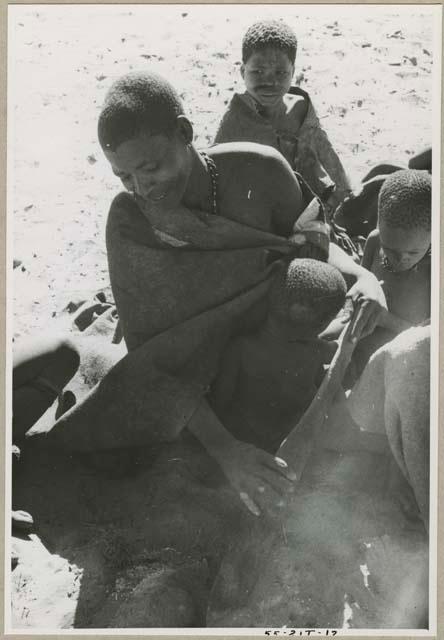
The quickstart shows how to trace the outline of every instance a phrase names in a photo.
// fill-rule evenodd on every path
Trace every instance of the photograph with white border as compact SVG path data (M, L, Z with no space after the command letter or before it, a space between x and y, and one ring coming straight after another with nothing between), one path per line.
M109 635L434 636L437 626L438 453L441 76L441 5L188 5L89 5L12 5L8 6L5 539L5 633Z

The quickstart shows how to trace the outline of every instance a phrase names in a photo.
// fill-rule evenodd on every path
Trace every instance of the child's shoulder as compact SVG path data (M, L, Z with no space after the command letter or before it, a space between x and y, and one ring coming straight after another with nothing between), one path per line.
M372 230L367 237L366 242L366 246L370 249L379 249L380 245L380 236L379 229L375 228L377 229Z
M287 113L296 113L301 116L305 117L308 111L309 107L311 101L308 93L304 90L295 86L291 86L289 91L284 97L284 103L287 108Z

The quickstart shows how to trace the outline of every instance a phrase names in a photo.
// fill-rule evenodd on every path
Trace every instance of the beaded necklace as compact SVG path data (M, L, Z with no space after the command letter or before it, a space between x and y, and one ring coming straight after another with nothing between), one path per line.
M212 191L211 196L212 214L217 216L218 210L217 194L218 178L218 174L216 165L213 159L208 156L205 152L201 151L199 153L204 160L210 177L211 183L211 189Z

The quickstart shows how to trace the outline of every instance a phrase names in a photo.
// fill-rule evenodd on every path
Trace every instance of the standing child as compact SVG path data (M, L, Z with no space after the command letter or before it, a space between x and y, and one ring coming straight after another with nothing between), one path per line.
M380 192L378 204L378 226L368 237L365 247L362 265L374 274L381 283L386 297L388 310L384 310L379 317L378 325L372 334L360 341L355 350L353 360L355 367L355 375L359 375L373 352L401 332L413 326L426 323L430 317L431 273L430 251L431 247L431 175L426 171L405 169L394 173L387 177Z
M260 21L250 27L243 38L241 75L245 83L246 93L234 95L229 106L220 123L215 142L248 141L271 146L280 151L294 170L300 173L315 193L333 209L351 192L349 181L340 160L321 125L309 96L305 91L291 85L294 73L297 48L297 39L290 27L279 21Z

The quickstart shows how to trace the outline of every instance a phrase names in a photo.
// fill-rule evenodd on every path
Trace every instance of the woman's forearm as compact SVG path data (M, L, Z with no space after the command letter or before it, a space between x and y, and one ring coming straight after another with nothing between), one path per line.
M227 451L234 443L235 439L222 424L205 399L204 398L186 426L201 443L211 456L217 460L222 452Z

